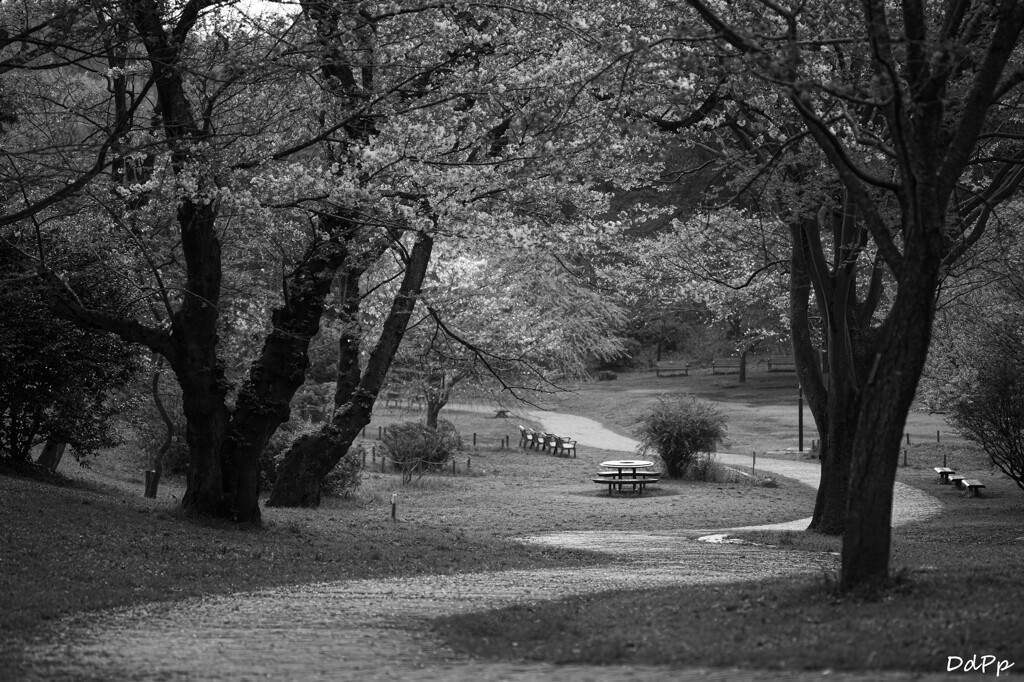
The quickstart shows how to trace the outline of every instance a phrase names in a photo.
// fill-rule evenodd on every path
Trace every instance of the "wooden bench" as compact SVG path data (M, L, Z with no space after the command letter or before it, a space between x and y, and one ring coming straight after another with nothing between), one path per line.
M962 481L966 478L961 475L951 474L949 477L949 481L958 489L962 489Z
M946 467L933 467L934 471L939 474L940 478L940 484L948 485L950 482L950 476L956 473L953 469Z
M714 358L712 362L712 374L717 374L720 369L723 373L728 372L739 372L742 358L738 357L726 357L724 358Z
M554 452L557 455L567 454L571 453L575 459L577 455L577 441L569 438L556 437L556 442Z
M796 371L795 361L792 357L784 356L770 356L768 360L768 372L777 372Z
M655 363L656 377L684 376L688 376L688 371L691 363L684 361L659 361Z
M631 485L633 489L638 495L642 495L644 488L647 484L656 482L660 479L645 476L641 477L622 478L601 476L592 480L596 483L607 485L610 496L616 486L621 493L623 485Z
M986 487L982 482L972 479L965 479L960 482L969 491L972 496L977 497L981 497L981 489Z
M537 433L520 425L518 427L521 434L520 447L533 449L536 445L536 441Z

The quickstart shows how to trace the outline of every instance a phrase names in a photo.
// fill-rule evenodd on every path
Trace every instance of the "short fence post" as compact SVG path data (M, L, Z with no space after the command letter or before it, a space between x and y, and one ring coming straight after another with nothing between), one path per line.
M471 457L467 457L466 470L468 475L469 472L470 474L471 468Z
M752 475L755 475L756 467L756 450L752 452Z
M372 458L371 462L376 464L376 450L375 446L372 446Z
M911 444L911 440L910 435L908 432L906 435L907 446Z
M379 426L378 429L378 440L381 440L383 431L382 426Z
M474 449L476 448L477 444L477 435L475 431L473 434L473 445Z
M452 460L452 471L453 475L456 474L456 462L454 458Z
M391 519L393 522L396 521L397 496L397 493L393 493L391 500Z
M903 466L906 467L907 465L907 449L903 449Z
M936 442L939 443L941 442L940 431L941 430L937 430L936 433Z

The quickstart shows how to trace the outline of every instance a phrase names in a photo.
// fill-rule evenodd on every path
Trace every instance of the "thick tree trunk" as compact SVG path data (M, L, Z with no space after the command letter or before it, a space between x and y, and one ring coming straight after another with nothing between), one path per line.
M41 453L36 462L36 464L52 472L56 471L68 443L61 441L47 440Z
M904 427L927 356L935 310L935 296L942 257L942 216L924 215L908 228L919 233L907 239L907 251L900 274L896 299L888 317L883 338L869 373L861 403L851 469L847 518L843 544L841 588L882 586L888 579L893 491ZM932 211L936 202L926 200L918 204L921 210Z
M348 256L347 250L336 241L314 245L314 251L286 280L284 286L284 305L273 312L273 328L238 397L231 423L231 436L225 445L225 458L233 462L225 488L234 508L248 508L259 501L259 459L266 445L277 428L289 418L291 400L304 381L309 364L308 351L311 339L318 333L327 297L336 273ZM339 229L332 219L324 218L321 225L330 231Z
M379 339L368 361L366 370L360 377L358 365L358 329L341 339L338 387L335 398L336 408L330 423L318 433L300 440L289 449L279 469L267 506L314 507L319 506L321 481L347 452L364 426L370 422L373 407L406 330L423 282L432 251L433 239L422 232L413 247L399 291L395 298ZM358 288L354 287L347 313L354 322L358 309ZM353 381L358 376L358 385Z

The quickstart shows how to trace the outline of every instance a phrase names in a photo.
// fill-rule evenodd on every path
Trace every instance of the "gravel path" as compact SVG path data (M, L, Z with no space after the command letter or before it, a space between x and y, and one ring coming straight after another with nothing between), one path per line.
M551 570L509 571L395 579L342 581L86 614L61 621L44 637L29 644L24 656L32 668L28 680L450 680L456 682L485 680L626 681L748 680L819 680L824 671L792 672L626 666L569 666L493 663L470 660L444 648L430 636L430 620L438 616L499 608L510 604L563 598L569 595L615 589L739 581L835 569L835 557L745 545L700 543L688 533L642 533L643 544L607 543L620 548L605 565L568 571ZM537 416L551 431L589 435L580 442L594 447L631 452L635 445L583 418L545 413ZM621 540L622 534L593 531L542 535L524 541L592 548L607 534ZM950 680L958 676L899 673L827 673L833 680ZM817 485L816 464L775 460L763 468ZM939 510L938 504L898 491L902 522Z

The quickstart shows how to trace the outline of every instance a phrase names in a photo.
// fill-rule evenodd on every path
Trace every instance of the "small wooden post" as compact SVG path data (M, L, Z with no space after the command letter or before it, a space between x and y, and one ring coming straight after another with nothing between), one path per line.
M376 463L376 455L375 457L376 447L372 445L372 456L371 463Z
M939 443L941 442L940 431L941 430L937 430L936 433L936 442Z
M906 435L907 446L911 444L911 440L910 435L908 432Z
M452 460L452 471L453 475L456 474L456 462L454 458Z
M379 426L378 429L378 440L381 440L383 431L382 426Z
M366 426L365 428L365 426L362 428L361 437L365 439Z
M755 474L756 468L756 450L752 452L752 475Z
M476 448L477 444L477 435L475 431L473 434L473 445L474 449Z
M381 473L385 473L385 458L383 451L382 454L380 462L380 469Z
M466 467L467 475L471 470L471 457L467 457L467 462Z
M944 451L943 456L943 467L945 468L947 467L946 454Z
M392 522L396 521L397 499L397 493L393 493L391 499L391 520Z
M365 448L363 449L362 450L362 467L365 468L366 466Z
M903 449L903 466L906 467L907 465L907 449Z

